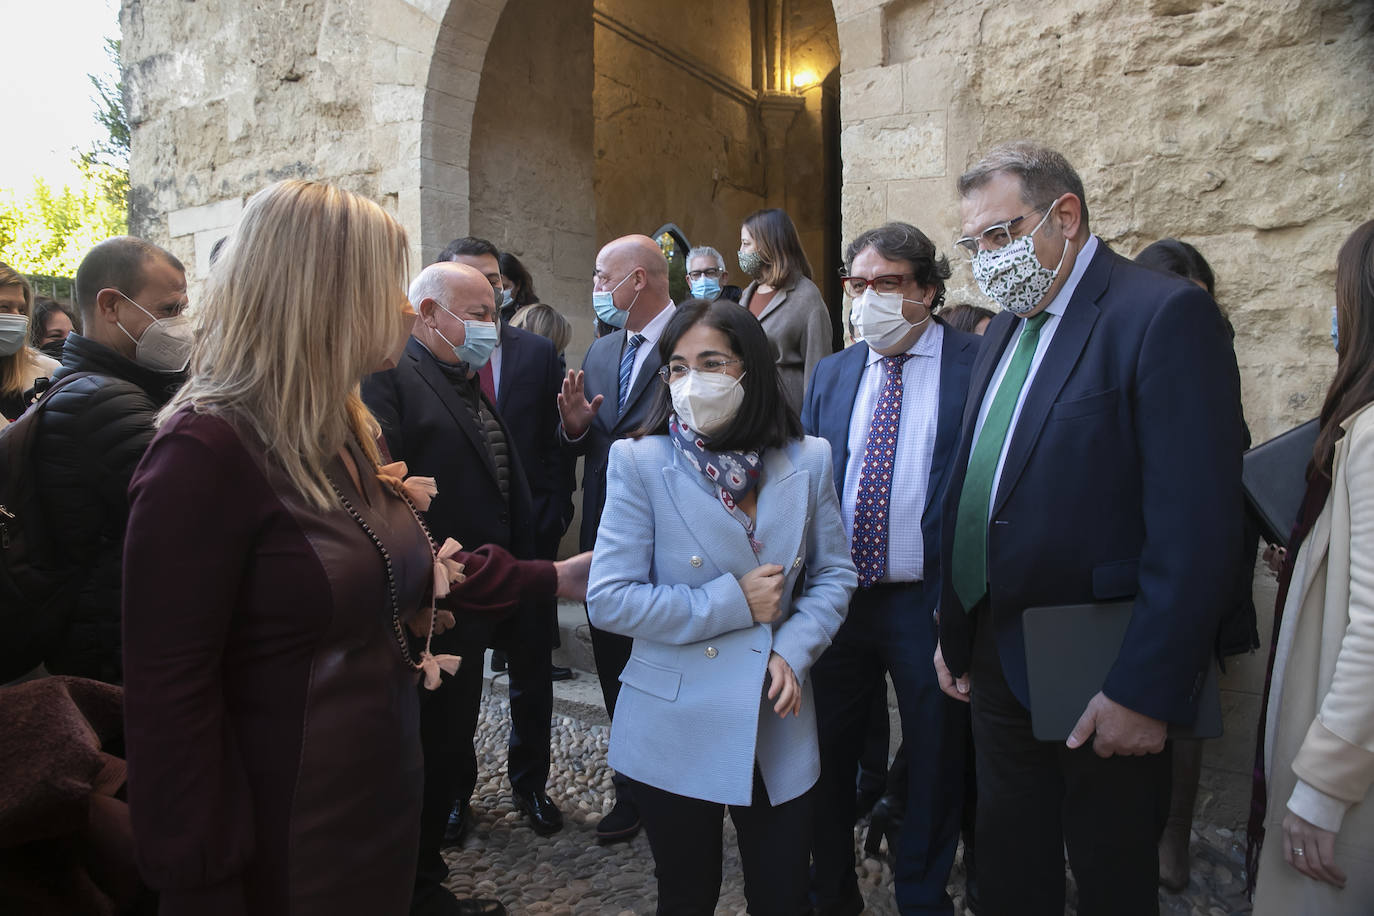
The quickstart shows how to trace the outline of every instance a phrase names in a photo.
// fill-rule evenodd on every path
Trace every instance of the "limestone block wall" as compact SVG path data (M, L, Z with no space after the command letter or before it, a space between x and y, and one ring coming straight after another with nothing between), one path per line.
M1030 5L971 0L835 0L841 48L845 236L887 219L911 220L947 251L959 225L954 180L981 151L1001 140L1030 136L1064 150L1084 178L1094 231L1127 256L1162 236L1178 236L1196 245L1216 271L1218 300L1234 322L1247 419L1257 442L1315 415L1335 362L1328 335L1335 254L1345 235L1371 215L1374 180L1371 78L1374 67L1373 7L1355 0L1147 0L1137 3L1085 0ZM1261 653L1234 663L1223 680L1228 736L1209 745L1201 811L1214 822L1243 824L1264 659ZM1274 590L1266 573L1259 575L1255 592L1266 650ZM957 262L952 299L978 295L966 265Z
M703 0L690 6L640 3L635 0L598 0L596 7L594 115L598 244L631 232L649 233L668 220L679 222L694 244L709 244L727 254L728 268L739 274L731 254L737 249L740 220L766 201L762 138L757 126L751 74L751 24L749 0Z
M530 271L541 300L561 310L575 326L569 364L577 366L595 333L590 300L590 280L596 252L593 182L592 51L592 0L510 0L503 12L485 59L472 125L471 160L471 232L516 255Z

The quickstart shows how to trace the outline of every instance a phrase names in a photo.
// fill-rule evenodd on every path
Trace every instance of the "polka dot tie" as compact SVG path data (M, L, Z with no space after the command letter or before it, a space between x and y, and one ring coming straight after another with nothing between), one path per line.
M873 415L863 458L856 497L851 551L861 587L868 587L881 580L887 571L888 547L888 512L903 393L903 367L912 354L900 354L883 358L883 384Z

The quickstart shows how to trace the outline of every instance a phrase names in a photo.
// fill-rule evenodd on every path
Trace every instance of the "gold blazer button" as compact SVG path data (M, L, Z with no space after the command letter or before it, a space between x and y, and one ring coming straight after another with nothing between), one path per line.
M711 658L715 658L718 654L718 650L713 646L708 646L705 650L706 657Z

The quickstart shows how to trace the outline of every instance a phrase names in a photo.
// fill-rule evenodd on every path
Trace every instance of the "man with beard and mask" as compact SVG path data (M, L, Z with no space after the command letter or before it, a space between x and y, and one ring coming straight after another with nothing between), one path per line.
M989 326L975 367L944 509L940 644L934 659L942 687L952 698L970 701L977 771L980 916L1063 914L1065 847L1077 881L1080 914L1157 914L1158 841L1169 807L1170 759L1166 727L1193 721L1221 610L1233 601L1243 514L1240 482L1242 433L1238 373L1224 321L1205 291L1188 281L1143 268L1116 254L1090 231L1082 181L1062 154L1024 140L997 147L960 178L962 236L959 243L983 292L1005 309ZM1129 628L1101 689L1087 704L1067 741L1037 741L1032 731L1023 613L1026 609L1131 601Z
M534 559L537 549L531 496L510 431L481 387L478 370L487 363L497 338L495 298L490 282L479 270L464 264L441 262L424 269L413 282L408 295L419 317L397 367L370 375L363 383L363 398L379 422L391 457L405 462L410 475L434 478L438 493L425 511L425 519L437 543L453 538L469 550L484 544L504 548L519 559ZM444 679L435 691L421 691L421 739L426 766L416 884L411 910L414 914L503 913L495 901L459 900L442 886L449 870L440 852L450 813L457 801L465 808L476 782L477 764L473 743L480 708L483 652L493 639L494 628L483 618L461 614L452 630L435 639L436 650L464 657L456 676ZM513 615L495 629L515 627L517 646L542 647L542 651L511 651L511 668L531 667L521 682L532 686L521 696L512 695L512 706L525 705L530 728L542 719L543 733L531 741L511 741L508 761L516 808L553 822L552 830L536 828L543 834L561 828L561 816L545 793L552 698L547 627L526 633L527 608L554 600L548 581L523 591ZM554 564L560 594L579 597L564 586L572 567L586 568L590 558L585 556Z
M596 256L592 302L598 319L617 329L595 340L588 350L581 371L569 371L557 400L561 418L560 434L570 455L584 457L582 515L580 549L593 549L606 497L607 469L611 444L638 431L647 419L661 362L658 348L659 338L676 308L669 294L668 263L658 245L646 235L630 235L609 242ZM589 624L596 666L606 709L613 716L620 685L619 677L631 653L632 639ZM632 838L640 829L639 815L628 780L615 773L616 805L598 824L597 835L600 842L616 842Z
M121 567L128 508L127 491L132 475L154 434L155 415L184 382L192 341L184 267L172 254L137 237L115 237L99 243L82 260L75 279L75 296L82 320L82 333L68 334L53 384L79 372L83 376L67 382L45 402L35 435L33 460L43 513L55 526L77 582L60 642L44 663L50 672L121 684Z
M895 853L895 894L902 912L953 913L946 889L958 839L967 713L942 694L927 660L935 650L937 631L934 615L940 596L940 504L953 462L961 417L980 338L948 328L932 315L943 299L950 266L920 229L898 221L862 233L846 249L844 288L853 301L852 324L859 342L818 362L801 413L806 432L831 442L836 486L859 580L844 624L812 670L822 766L815 807L813 891L819 914L858 914L865 908L854 869L855 772L864 744L872 698L892 676L909 758L907 813Z

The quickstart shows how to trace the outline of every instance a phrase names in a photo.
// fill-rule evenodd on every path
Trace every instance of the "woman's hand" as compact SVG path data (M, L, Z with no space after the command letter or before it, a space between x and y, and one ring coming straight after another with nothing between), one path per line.
M764 564L753 569L739 580L741 588L747 600L753 620L757 623L771 623L777 620L781 613L781 601L784 579L782 566L774 564Z
M785 659L775 652L771 652L767 667L771 682L767 697L771 700L776 699L774 710L782 719L790 712L795 716L800 713L802 692L801 687L792 669Z
M1347 879L1345 873L1335 864L1334 847L1336 833L1319 828L1290 811L1286 814L1282 824L1285 861L1307 877L1343 888Z

